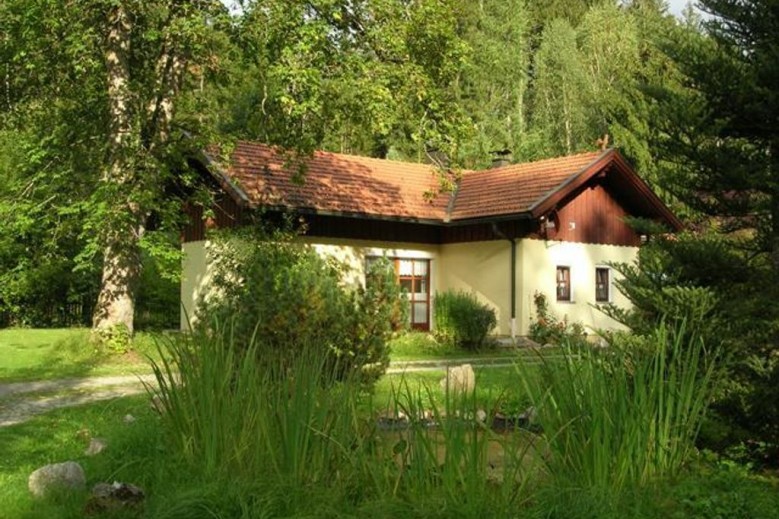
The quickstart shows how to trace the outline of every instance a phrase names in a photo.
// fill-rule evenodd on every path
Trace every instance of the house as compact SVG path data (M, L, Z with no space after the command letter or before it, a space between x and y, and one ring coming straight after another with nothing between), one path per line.
M321 152L299 159L267 145L238 141L229 159L221 163L208 158L197 165L213 182L217 192L212 218L203 220L203 207L189 206L190 223L183 235L182 327L186 325L185 313L191 316L196 300L206 292L209 273L207 226L222 228L240 225L248 213L262 207L267 213L290 212L305 220L308 232L300 239L323 254L333 255L352 267L351 283L363 282L366 263L374 257L387 256L394 262L399 283L409 291L411 326L425 331L431 328L434 293L449 289L469 291L496 310L499 335L526 335L534 313L533 294L545 293L555 314L594 328L614 328L617 324L595 308L594 304L610 302L627 306L627 301L614 288L614 273L608 263L634 261L642 238L623 220L628 216L652 219L675 231L683 226L616 150L610 149L521 164L508 165L454 175L427 165ZM448 177L455 189L440 191L441 178ZM294 176L304 173L305 182L296 182Z

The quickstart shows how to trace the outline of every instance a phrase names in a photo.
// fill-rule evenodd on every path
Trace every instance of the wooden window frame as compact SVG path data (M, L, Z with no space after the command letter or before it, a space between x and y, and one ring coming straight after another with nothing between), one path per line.
M411 291L407 294L409 306L409 323L412 328L425 331L429 331L431 327L431 262L430 258L410 257L400 257L388 256L387 258L392 264L394 268L396 284L400 285L402 281L411 281ZM426 309L426 322L414 323L414 313L415 305L425 305ZM416 289L417 285L423 278L425 282L427 290L423 299L415 299ZM408 261L412 262L412 271L411 275L400 275L400 261ZM422 261L426 263L426 275L420 275L416 274L416 262ZM366 256L366 268L368 263L380 256Z
M595 301L598 303L607 303L611 302L611 269L607 267L599 266L595 270ZM600 277L600 273L605 273L605 283Z
M555 288L556 298L557 302L565 302L569 303L572 302L571 271L570 266L556 266L556 284ZM565 286L565 290L561 292L561 283Z

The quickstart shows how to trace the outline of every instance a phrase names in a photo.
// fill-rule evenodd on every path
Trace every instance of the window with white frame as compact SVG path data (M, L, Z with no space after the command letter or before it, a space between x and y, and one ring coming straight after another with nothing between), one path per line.
M556 291L557 301L567 302L571 302L571 284L570 267L564 266L558 266L556 270Z
M604 303L610 302L611 290L611 273L609 267L597 267L595 271L595 302Z

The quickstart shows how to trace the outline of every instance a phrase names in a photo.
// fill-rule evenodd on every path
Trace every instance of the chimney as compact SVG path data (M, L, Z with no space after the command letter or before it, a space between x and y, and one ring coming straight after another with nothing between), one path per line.
M492 156L492 161L491 168L497 168L511 164L511 150L507 149L502 149L500 150L493 150L490 152Z

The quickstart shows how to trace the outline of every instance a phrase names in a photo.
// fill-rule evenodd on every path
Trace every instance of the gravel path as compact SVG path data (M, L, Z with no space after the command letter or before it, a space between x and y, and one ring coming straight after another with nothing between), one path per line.
M24 422L35 416L51 410L137 394L145 392L145 384L153 384L155 380L153 375L132 375L128 376L117 376L80 378L0 384L0 428Z
M146 390L144 384L155 385L154 375L113 376L62 379L56 380L23 382L0 384L0 428L21 423L35 416L55 409L142 393ZM393 374L429 371L445 371L448 367L469 363L476 367L495 368L512 366L511 358L461 358L463 359L392 362L386 373Z

